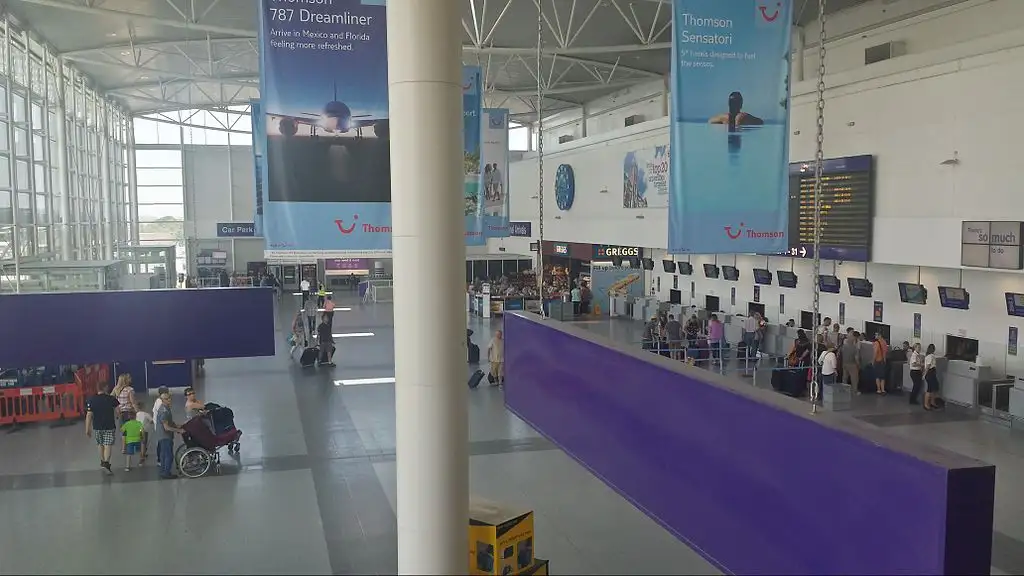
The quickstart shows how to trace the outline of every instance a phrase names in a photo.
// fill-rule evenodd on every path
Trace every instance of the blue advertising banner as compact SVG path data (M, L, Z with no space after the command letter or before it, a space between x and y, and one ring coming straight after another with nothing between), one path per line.
M485 235L489 238L501 238L515 235L510 231L509 214L508 177L509 155L509 109L484 109L483 143L481 150L481 157L484 164L483 172L484 192L484 217Z
M263 236L264 187L263 186L263 168L264 148L266 141L266 134L264 128L264 118L260 101L256 99L250 101L252 142L255 172L255 199L254 236Z
M789 80L792 0L673 0L672 102L668 249L671 254L692 253L780 253L786 250L789 214L788 185Z
M217 223L217 237L254 237L256 234L256 228L254 222L247 222L243 223Z
M335 0L331 2L303 3L261 0L260 23L261 104L266 132L263 181L265 196L263 222L267 257L338 257L364 253L370 255L391 251L391 201L385 0Z
M462 73L464 125L464 158L465 174L463 191L465 203L465 231L466 245L473 246L486 245L486 240L483 224L484 203L482 186L484 179L481 156L482 124L482 88L481 67L465 66Z

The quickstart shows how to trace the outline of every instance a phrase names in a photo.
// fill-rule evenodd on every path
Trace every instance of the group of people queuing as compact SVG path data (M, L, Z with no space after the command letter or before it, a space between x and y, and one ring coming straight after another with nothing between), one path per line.
M87 401L86 408L85 431L97 444L100 456L100 468L107 475L113 475L111 460L114 447L120 437L125 471L130 472L134 465L143 466L147 461L150 438L156 438L157 461L160 477L166 479L174 479L174 435L183 433L182 428L175 422L172 412L172 403L169 388L159 387L151 412L146 410L145 402L135 394L130 374L119 375L116 384L111 391L108 383L100 383L96 394ZM187 418L195 417L205 409L192 388L187 388L185 407Z
M657 352L676 360L696 361L705 360L721 363L724 356L723 352L726 343L725 328L717 314L711 314L706 325L693 312L684 324L672 314L659 313L653 316L645 326L642 337L642 345L644 349ZM766 323L759 313L755 312L745 319L743 338L740 344L739 357L750 359L756 364L759 350L766 328Z

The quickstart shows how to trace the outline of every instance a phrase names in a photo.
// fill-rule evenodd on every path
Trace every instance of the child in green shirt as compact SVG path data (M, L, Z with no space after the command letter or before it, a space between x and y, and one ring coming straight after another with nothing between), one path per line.
M126 448L126 465L125 472L130 471L133 457L141 452L144 426L140 420L136 419L125 420L121 427L121 430L124 437L124 444Z

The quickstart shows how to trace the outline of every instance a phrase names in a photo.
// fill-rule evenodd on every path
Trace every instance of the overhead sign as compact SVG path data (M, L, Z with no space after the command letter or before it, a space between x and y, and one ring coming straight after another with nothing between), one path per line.
M568 256L570 253L570 248L568 244L562 243L553 243L553 250L555 254L560 255Z
M477 66L463 66L462 71L464 147L464 175L463 192L465 223L465 239L467 245L480 246L487 244L483 221L484 207L484 172L481 167L482 113L482 75L481 68Z
M1024 261L1022 261L1022 236L1024 236L1024 223L1017 221L963 221L962 225L961 240L961 266L1014 270L1024 269Z
M481 146L481 160L484 166L483 171L484 200L483 204L485 229L487 238L514 236L509 229L509 181L508 177L509 155L509 109L483 109L483 134Z
M599 260L616 257L620 257L637 258L641 256L642 249L638 247L607 245L594 245L594 259Z
M255 237L255 224L252 222L247 222L245 223L217 223L217 237Z
M515 237L532 237L532 222L526 221L520 221L518 222L509 222L509 235Z

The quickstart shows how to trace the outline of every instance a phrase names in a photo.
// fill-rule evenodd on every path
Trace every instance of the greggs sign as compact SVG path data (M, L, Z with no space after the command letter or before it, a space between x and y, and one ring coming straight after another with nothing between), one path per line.
M602 245L595 245L594 254L594 259L599 260L616 257L633 258L640 258L642 249L638 247Z

